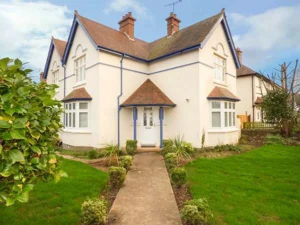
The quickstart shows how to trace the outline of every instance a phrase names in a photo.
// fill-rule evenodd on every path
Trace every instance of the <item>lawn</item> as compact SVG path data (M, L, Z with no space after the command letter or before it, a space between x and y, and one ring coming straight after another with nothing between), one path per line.
M249 224L253 225L258 224L280 224L293 225L300 224L300 147L274 146L265 146L237 156L232 156L227 158L211 159L204 158L195 160L194 162L187 165L189 185L193 198L207 198L214 215L211 224Z
M107 174L96 169L88 165L78 162L71 161L64 159L62 165L62 169L68 173L69 178L63 178L56 184L53 182L37 184L34 189L30 194L30 199L28 203L17 203L10 207L0 206L0 224L11 225L40 225L44 224L59 225L65 225L70 224L74 225L79 224L81 211L81 205L86 198L91 198L99 196L101 190L105 185L108 178Z

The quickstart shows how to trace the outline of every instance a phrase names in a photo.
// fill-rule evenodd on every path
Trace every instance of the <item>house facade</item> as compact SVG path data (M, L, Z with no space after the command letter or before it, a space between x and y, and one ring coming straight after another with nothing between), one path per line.
M237 71L237 94L241 100L237 106L237 115L246 115L250 117L248 121L255 122L264 122L264 115L260 105L262 102L262 97L267 93L267 89L271 89L271 81L267 78L259 73L244 65L242 61L242 53L241 49L237 48L237 52L241 66Z
M56 95L57 99L63 101L65 109L63 121L65 126L61 133L61 138L65 147L89 147L100 148L109 143L117 143L121 146L125 146L126 140L137 140L139 146L145 147L150 146L162 147L162 140L175 137L179 134L196 147L201 147L201 139L205 136L205 146L214 146L220 144L232 144L237 143L240 135L240 129L236 118L239 99L237 95L237 79L236 74L240 64L230 32L224 10L220 13L183 29L179 29L180 20L172 12L167 19L167 35L151 43L144 42L134 36L135 20L130 12L124 16L119 23L121 30L116 30L81 16L75 11L73 23L69 37L66 42L52 39L43 77L49 84L56 83L59 87Z

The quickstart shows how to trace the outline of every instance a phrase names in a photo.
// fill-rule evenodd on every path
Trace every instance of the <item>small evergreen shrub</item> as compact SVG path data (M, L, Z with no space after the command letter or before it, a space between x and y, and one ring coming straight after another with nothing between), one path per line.
M233 145L229 144L225 144L227 145L218 145L214 147L214 150L218 152L227 151L231 151L240 152L241 150L242 149L238 146Z
M180 187L187 182L187 171L183 168L182 168L176 167L178 168L173 168L171 171L171 175L170 173L172 183L179 187Z
M184 207L181 212L181 215L183 219L188 223L186 224L194 225L207 224L208 221L213 215L208 204L207 200L204 198L202 199L196 199L188 201L187 200L184 204Z
M127 154L132 155L134 155L136 153L137 147L137 140L127 140L126 145L126 150Z
M172 140L168 139L170 140L163 140L163 146L162 151L161 151L163 155L167 155L166 154L174 152L172 148Z
M128 171L130 168L133 162L133 160L132 156L127 155L125 156L121 156L120 159L120 166L124 168Z
M265 138L265 144L267 145L280 144L284 144L284 138L282 136L278 135L267 135Z
M91 159L96 159L98 156L98 152L96 150L92 150L88 152L88 158Z
M193 155L195 151L195 149L192 145L192 144L187 142L183 142L182 145L185 150L188 154Z
M247 144L247 136L245 135L241 135L240 139L239 140L239 144Z
M82 205L82 210L81 221L83 225L101 225L106 223L107 217L107 203L105 200L101 199L96 199L94 200L89 200L85 201Z
M108 172L109 174L109 181L111 185L112 188L120 188L125 180L126 174L126 169L122 167L117 167L111 166L113 167L110 167Z
M167 153L165 156L165 162L166 166L169 170L172 169L177 166L177 157L175 153Z

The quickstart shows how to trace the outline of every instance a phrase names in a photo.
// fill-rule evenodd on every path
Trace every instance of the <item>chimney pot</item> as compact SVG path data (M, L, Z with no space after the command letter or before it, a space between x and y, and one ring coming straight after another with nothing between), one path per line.
M120 24L119 30L127 35L130 39L134 39L134 23L136 20L136 19L132 17L132 12L128 12L119 22L119 26Z
M176 15L172 12L171 12L169 17L167 19L166 17L167 25L167 35L168 37L173 35L175 32L179 31L179 23L182 21L178 19Z

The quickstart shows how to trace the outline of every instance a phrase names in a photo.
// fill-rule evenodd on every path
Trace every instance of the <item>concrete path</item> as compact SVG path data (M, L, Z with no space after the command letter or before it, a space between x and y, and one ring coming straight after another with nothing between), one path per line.
M161 156L157 153L142 153L135 155L132 168L128 173L124 185L120 190L109 213L109 217L110 225L182 225L179 212L164 162Z

